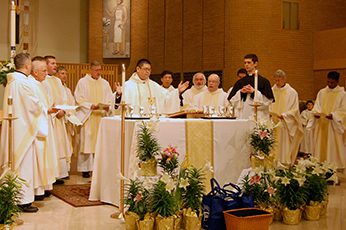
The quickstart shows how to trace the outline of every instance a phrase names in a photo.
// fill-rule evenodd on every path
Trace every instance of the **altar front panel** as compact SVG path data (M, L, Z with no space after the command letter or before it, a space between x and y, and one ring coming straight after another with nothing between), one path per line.
M229 182L235 182L243 169L249 167L249 155L250 151L249 142L249 135L254 124L250 121L246 120L214 120L188 119L160 119L160 121L154 123L155 129L154 135L163 149L169 145L176 147L179 153L179 162L181 163L187 154L187 158L196 158L200 157L200 163L207 163L203 158L204 152L195 152L190 147L197 144L191 137L194 133L201 135L201 128L187 132L187 125L198 123L194 127L202 127L204 123L208 122L212 124L210 141L212 148L207 158L211 159L214 170L214 177L222 184ZM94 166L90 195L89 200L98 200L116 205L119 205L120 194L119 190L120 184L120 126L121 122L119 117L108 117L102 119L100 125L96 147ZM137 142L136 135L139 126L142 121L126 120L125 125L126 130L125 145L125 177L130 178L136 177L138 173L138 161L136 157L136 146ZM186 152L188 146L189 152Z

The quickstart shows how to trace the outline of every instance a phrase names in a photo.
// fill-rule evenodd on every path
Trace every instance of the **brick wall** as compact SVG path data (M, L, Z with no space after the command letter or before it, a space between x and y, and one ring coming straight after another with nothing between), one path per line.
M256 53L259 57L259 72L272 81L272 75L276 69L282 69L288 74L288 81L298 92L301 99L307 99L314 98L320 86L325 84L324 80L315 77L313 72L314 58L313 53L314 31L329 28L346 26L345 14L346 6L343 0L294 0L299 3L300 31L289 31L281 29L282 17L282 1L276 0L268 0L264 1L252 0L191 0L187 1L179 0L131 0L131 59L103 59L104 63L124 63L129 66L127 76L134 70L136 62L139 58L146 57L152 61L153 74L157 74L166 68L176 72L187 72L213 70L223 70L224 74L223 84L226 91L235 81L235 74L238 68L243 66L243 56L248 53ZM102 60L102 43L101 33L102 1L90 0L89 60L97 59Z

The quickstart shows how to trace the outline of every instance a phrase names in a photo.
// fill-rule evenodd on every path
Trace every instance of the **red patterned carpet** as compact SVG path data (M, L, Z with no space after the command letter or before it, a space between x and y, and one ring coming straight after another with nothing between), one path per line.
M88 206L103 205L104 203L97 201L90 201L88 200L90 192L90 184L79 184L77 185L58 185L54 186L52 193L55 196L75 207L83 207Z

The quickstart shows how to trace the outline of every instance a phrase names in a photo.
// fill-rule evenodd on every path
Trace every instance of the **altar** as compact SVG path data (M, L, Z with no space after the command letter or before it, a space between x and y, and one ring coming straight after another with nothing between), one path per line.
M247 120L233 120L223 119L217 120L195 119L179 119L161 118L152 124L155 130L154 134L162 148L166 148L169 145L176 147L179 154L179 162L183 161L185 157L199 167L209 163L213 166L213 176L222 184L229 182L236 182L242 170L250 166L249 155L250 151L249 138L250 133L255 124L251 121ZM96 145L94 167L90 195L88 200L99 200L103 202L112 204L119 205L120 193L120 180L121 176L131 179L136 178L138 171L138 161L136 157L136 143L137 145L136 133L141 122L149 122L138 120L125 120L125 175L121 175L120 170L121 150L120 152L121 140L121 121L120 117L106 117L101 120Z

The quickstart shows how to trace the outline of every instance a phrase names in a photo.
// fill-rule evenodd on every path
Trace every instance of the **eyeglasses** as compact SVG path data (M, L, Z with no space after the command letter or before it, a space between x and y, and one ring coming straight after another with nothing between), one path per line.
M151 68L145 67L142 68L142 67L139 68L145 71L151 72Z

